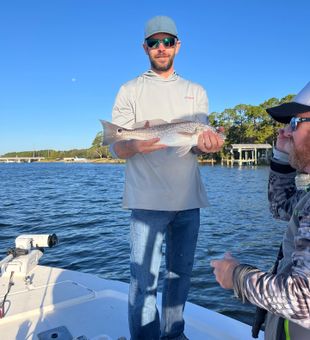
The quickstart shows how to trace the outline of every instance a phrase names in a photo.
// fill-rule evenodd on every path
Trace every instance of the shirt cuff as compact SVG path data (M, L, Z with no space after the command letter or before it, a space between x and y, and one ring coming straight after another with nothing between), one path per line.
M255 267L250 265L244 264L240 264L234 268L233 275L233 286L234 294L237 298L241 299L244 304L247 301L245 288L246 286L246 279L248 275L249 274L260 271Z

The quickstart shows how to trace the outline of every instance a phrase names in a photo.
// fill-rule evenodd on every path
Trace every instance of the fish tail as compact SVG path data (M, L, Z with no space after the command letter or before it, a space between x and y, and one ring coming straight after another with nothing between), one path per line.
M226 135L221 132L219 133L218 133L221 139L224 141L226 140Z
M214 128L214 131L218 134L221 139L225 141L226 139L226 135L217 128Z
M101 123L103 127L103 136L102 145L108 145L123 139L120 133L118 133L124 129L117 125L116 125L104 120L100 120Z

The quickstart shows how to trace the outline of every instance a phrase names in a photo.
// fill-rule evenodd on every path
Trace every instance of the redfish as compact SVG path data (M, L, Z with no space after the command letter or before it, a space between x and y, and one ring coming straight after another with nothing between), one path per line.
M148 140L154 138L160 138L159 144L164 144L170 147L178 147L177 154L181 157L188 153L192 147L197 145L198 141L198 137L203 131L210 130L219 135L221 139L225 139L225 135L218 133L216 129L210 125L195 121L174 120L169 123L163 120L154 120L146 121L135 124L130 130L111 123L102 119L101 121L103 128L103 145L108 145L118 141L134 139L139 140Z

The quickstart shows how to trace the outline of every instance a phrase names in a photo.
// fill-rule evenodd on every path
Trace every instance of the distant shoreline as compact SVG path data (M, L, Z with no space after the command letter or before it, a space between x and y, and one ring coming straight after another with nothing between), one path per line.
M83 161L77 160L68 161L64 160L42 160L38 163L61 163L80 164L84 163L103 164L122 164L126 162L126 160L118 159L89 159L85 160L81 160Z
M6 164L11 163L9 164L16 163L14 164L27 163L55 163L76 164L84 164L88 163L95 164L125 164L127 160L123 159L109 159L103 158L105 159L94 159L72 160L68 160L62 159L58 160L54 159L44 159L32 161L31 162L23 161L10 160L9 162L1 161L0 160L0 164ZM207 159L209 160L202 159L198 159L198 163L201 164L209 164L213 165L217 163L214 159Z
M21 160L10 158L10 161L5 161L5 157L0 160L0 164L9 164L32 163L42 163L46 164L51 163L56 164L54 163L69 164L126 164L126 159L114 159L110 158L96 159L88 159L84 158L80 159L52 159L28 160L28 157ZM234 165L243 166L255 166L268 165L268 163L264 163L254 164L249 160L242 160L242 163L234 162L232 160L223 158L221 160L211 159L197 159L199 165L210 165L212 166L217 165L233 167Z

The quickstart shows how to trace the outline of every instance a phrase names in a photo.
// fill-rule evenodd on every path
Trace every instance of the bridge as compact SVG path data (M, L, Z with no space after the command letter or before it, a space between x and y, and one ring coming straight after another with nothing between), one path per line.
M39 161L46 159L43 157L0 157L0 163L24 163L41 162Z

